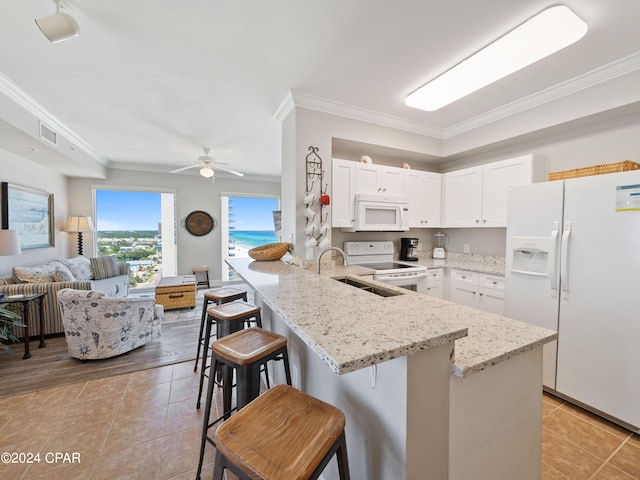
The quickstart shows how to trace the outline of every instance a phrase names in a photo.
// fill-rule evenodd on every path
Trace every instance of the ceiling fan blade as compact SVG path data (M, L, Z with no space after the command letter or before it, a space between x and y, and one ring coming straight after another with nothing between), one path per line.
M241 177L245 175L244 174L234 170L224 167L220 166L220 164L216 164L215 169L216 169L228 172Z
M196 164L192 165L184 167L174 170L170 171L170 173L178 173L183 171L201 166L201 164Z

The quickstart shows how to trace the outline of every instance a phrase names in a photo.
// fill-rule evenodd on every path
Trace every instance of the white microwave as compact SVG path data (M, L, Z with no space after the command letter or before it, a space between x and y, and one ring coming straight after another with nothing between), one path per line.
M353 227L341 229L344 231L356 232L357 231L405 231L409 229L408 224L408 203L407 198L381 195L356 194L355 199L355 223Z

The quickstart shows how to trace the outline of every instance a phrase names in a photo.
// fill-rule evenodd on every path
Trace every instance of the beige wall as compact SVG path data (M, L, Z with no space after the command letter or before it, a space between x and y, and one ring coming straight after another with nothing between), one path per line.
M280 183L263 182L240 179L236 180L217 177L214 183L197 175L184 175L108 169L106 179L102 180L74 178L69 180L69 207L80 214L92 214L94 208L93 201L93 186L125 187L132 189L138 188L161 189L176 192L178 266L178 275L190 274L192 267L208 265L211 280L221 279L221 237L220 228L216 228L209 234L201 237L191 236L180 223L193 210L204 210L219 221L221 209L221 194L246 193L280 196Z
M7 182L26 187L42 190L54 194L55 240L55 247L24 250L21 255L0 257L0 276L10 275L13 266L26 266L42 264L49 260L59 258L66 258L77 253L77 239L76 234L70 234L62 231L66 223L68 215L67 178L55 171L32 162L0 149L0 181Z
M556 133L534 140L521 141L513 140L509 146L447 162L435 168L433 164L421 164L412 159L411 163L413 169L444 172L530 153L546 157L550 172L598 164L631 160L640 163L640 114L636 113L578 128L569 129L561 133ZM297 254L305 260L304 241L306 236L303 231L306 221L303 215L304 179L304 160L309 145L318 146L325 165L325 178L330 184L331 173L330 162L333 151L332 143L334 138L344 139L363 144L379 145L396 149L400 152L394 166L400 166L403 161L401 151L433 154L438 148L438 143L426 137L368 123L297 107L295 111L295 125L288 124L287 135L291 136L295 130L295 163L289 161L288 166L295 165L298 171L295 184L288 182L283 188L295 188L295 204L282 207L296 209L296 226L295 233ZM450 240L449 251L461 252L464 244L471 245L471 253L490 255L504 255L506 243L504 228L492 229L448 229ZM370 240L393 240L399 250L400 237L419 237L425 250L431 249L432 234L441 229L416 229L401 233L345 233L333 228L331 241L332 245L342 247L343 241ZM388 158L384 158L378 163L394 165ZM355 152L353 158L339 157L357 161ZM317 256L319 252L315 247L313 254ZM369 153L363 149L360 155Z
M304 190L304 160L310 145L319 147L325 166L325 180L330 182L332 149L332 139L337 138L392 147L413 152L433 152L439 144L421 136L359 121L299 108L294 110L283 123L282 143L283 167L282 185L278 183L217 178L213 184L196 176L107 169L106 180L67 178L55 171L0 149L1 180L54 193L55 217L55 247L27 250L20 256L0 257L0 275L8 275L13 265L36 265L55 258L66 258L76 254L77 236L62 231L69 215L94 215L92 184L125 187L166 188L177 192L178 221L194 210L205 210L219 219L221 193L255 193L281 196L283 213L283 241L295 240L297 254L304 258L305 220L302 214ZM555 171L629 159L640 163L640 114L633 114L538 139L522 142L448 163L439 169L443 172L465 166L489 162L532 152L547 157L550 171ZM220 235L217 229L205 237L192 237L180 226L178 232L178 273L188 273L193 266L209 265L212 279L220 276L221 248ZM504 255L504 229L450 229L450 251L460 251L464 243L470 244L472 253ZM398 243L401 236L416 236L422 239L425 250L430 248L432 229L418 229L400 234L346 234L333 229L332 245L341 246L344 240L390 239ZM85 235L85 255L93 255L91 235ZM421 169L413 161L412 168ZM423 170L434 170L432 165Z

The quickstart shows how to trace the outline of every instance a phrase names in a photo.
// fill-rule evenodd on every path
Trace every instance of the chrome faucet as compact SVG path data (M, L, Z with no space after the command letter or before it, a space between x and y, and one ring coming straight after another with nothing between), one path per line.
M338 247L329 247L321 252L318 257L317 262L317 273L320 274L321 268L321 258L323 254L331 250L334 250L338 252L342 255L343 259L343 263L345 267L349 265L348 264L346 253L343 250Z

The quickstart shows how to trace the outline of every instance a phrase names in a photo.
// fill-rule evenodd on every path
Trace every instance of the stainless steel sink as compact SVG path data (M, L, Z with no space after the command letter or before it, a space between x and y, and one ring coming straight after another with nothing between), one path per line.
M331 277L337 281L377 295L384 297L391 297L401 295L403 295L403 293L388 289L351 278L347 277Z

